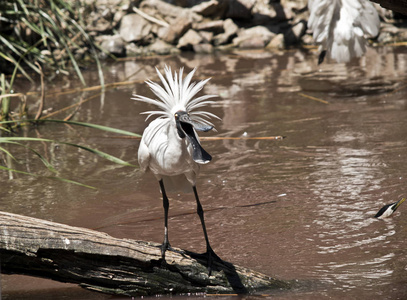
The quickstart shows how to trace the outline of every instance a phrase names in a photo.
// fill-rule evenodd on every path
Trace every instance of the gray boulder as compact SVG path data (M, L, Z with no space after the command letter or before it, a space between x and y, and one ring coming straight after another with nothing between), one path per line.
M152 28L152 24L137 14L128 14L123 17L121 21L119 32L120 35L123 40L128 43L133 42L138 42L146 40L149 36Z
M270 31L264 26L257 26L240 31L237 37L233 39L233 43L236 47L243 48L262 48L266 46L275 35L275 34Z
M178 43L177 48L189 50L187 49L191 49L194 45L196 45L200 44L203 40L203 39L195 30L191 29L190 29L181 37Z
M110 36L101 36L97 39L100 41L100 46L106 51L117 56L123 56L125 53L125 44L123 40L120 35L114 35Z

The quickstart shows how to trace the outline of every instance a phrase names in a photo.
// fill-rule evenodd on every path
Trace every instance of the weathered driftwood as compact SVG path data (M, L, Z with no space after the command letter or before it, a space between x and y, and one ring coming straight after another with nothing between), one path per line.
M0 252L1 272L7 274L22 274L47 278L64 282L76 283L85 288L106 293L136 296L142 295L165 294L200 293L264 293L271 290L289 288L289 284L250 270L227 263L222 264L216 263L212 274L209 278L205 262L193 253L187 252L183 254L167 251L166 256L166 263L161 260L159 245L154 243L115 238L107 234L87 229L75 227L4 212L0 212Z

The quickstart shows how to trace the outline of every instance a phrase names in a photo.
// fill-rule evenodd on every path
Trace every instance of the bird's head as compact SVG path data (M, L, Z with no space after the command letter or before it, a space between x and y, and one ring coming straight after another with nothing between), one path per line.
M199 142L195 133L195 130L205 132L211 130L214 126L203 125L196 123L192 121L189 115L186 111L177 111L174 115L177 130L178 134L181 139L187 138L192 146L193 150L193 160L198 163L203 164L208 163L212 158L201 146Z
M204 125L200 124L192 121L189 115L186 111L177 111L174 115L176 125L179 137L184 138L189 134L193 132L193 129L204 132L210 131L213 127L214 126Z

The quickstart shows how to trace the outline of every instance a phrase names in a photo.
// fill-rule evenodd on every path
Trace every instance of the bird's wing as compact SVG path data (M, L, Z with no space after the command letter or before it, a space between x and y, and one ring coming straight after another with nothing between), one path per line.
M313 32L313 37L316 43L321 43L324 47L328 37L331 26L331 23L335 21L334 12L336 11L340 1L334 0L308 0L308 7L310 14L308 22L308 26Z
M377 35L380 27L380 21L377 12L372 4L365 0L336 0L332 1L324 0L310 0L308 5L310 12L310 17L307 25L313 30L313 37L316 42L322 44L322 46L327 52L328 57L334 59L338 62L347 62L352 58L361 56L366 52L365 35L373 36Z
M138 159L140 167L143 171L147 170L149 166L151 156L150 151L158 151L160 147L163 142L162 140L159 144L154 138L158 135L159 136L163 135L164 128L168 122L168 119L162 118L157 118L149 124L143 133L138 152Z
M354 57L360 57L366 52L366 48L363 30L360 26L360 12L358 2L355 1L354 5L344 5L348 1L344 0L344 4L340 9L340 16L333 28L333 35L328 39L327 48L329 57L334 59L338 62L348 62Z
M377 214L373 217L378 218L384 218L389 216L392 212L392 210L390 214L384 215L384 214L391 205L392 204L388 204L384 206L377 212Z
M363 32L371 37L375 37L378 35L380 27L380 19L377 11L373 4L369 1L363 1L362 4L362 8L363 12L361 15L360 22Z
M138 155L138 162L142 171L147 171L149 165L150 157L150 153L148 148L143 139L142 139L139 146Z

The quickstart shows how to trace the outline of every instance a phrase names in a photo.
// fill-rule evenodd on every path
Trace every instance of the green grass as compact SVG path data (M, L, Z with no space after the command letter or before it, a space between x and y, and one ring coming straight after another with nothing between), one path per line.
M82 149L117 164L130 167L135 166L109 154L82 144L68 142L61 140L57 141L45 138L18 137L18 130L23 126L38 126L45 122L62 123L78 126L82 126L128 136L140 136L133 133L118 129L101 125L73 121L41 119L42 105L38 108L37 115L33 118L29 119L27 105L32 105L33 102L27 103L27 95L21 94L13 90L14 84L20 74L33 83L39 74L41 78L41 97L40 101L43 105L45 90L43 79L49 80L55 73L68 75L75 74L82 84L87 86L81 70L84 66L96 64L100 82L100 89L105 90L104 77L102 67L98 57L101 51L93 41L92 37L86 32L83 20L85 19L83 1L51 0L0 0L0 125L0 154L4 158L0 170L12 173L17 173L37 177L41 176L28 170L19 170L13 167L13 162L20 163L11 150L15 147L23 147L35 156L53 176L46 177L87 187L88 185L57 176L57 172L53 165L38 151L31 145L36 142L47 143L58 143ZM9 108L12 102L13 111Z
M0 153L3 153L7 157L18 163L18 161L14 155L6 148L3 146L8 144L23 147L32 152L43 164L48 170L55 174L57 173L53 165L40 153L32 147L26 145L25 143L32 142L58 143L82 149L117 164L134 168L135 166L114 156L99 150L83 145L62 141L58 141L44 138L22 137L7 136L5 137L0 136ZM122 134L127 136L140 137L140 135L130 132L110 127L95 124L71 121L53 120L44 120L40 122L51 122L62 123L79 126L83 126L118 134ZM8 166L0 166L0 170L22 174L30 176L38 177L40 176L32 172L17 170ZM54 175L46 178L54 179L90 188L95 188L88 185ZM13 123L16 121L2 121L0 125L7 123ZM36 120L27 120L27 122L34 121Z
M0 68L14 73L10 84L11 86L17 69L28 79L32 81L31 72L40 74L41 70L35 63L39 63L48 72L55 72L68 74L72 68L84 86L86 84L81 69L81 62L77 57L79 52L89 53L88 59L97 64L101 85L104 86L103 74L101 64L98 58L98 54L101 50L97 48L92 39L85 31L83 21L84 17L81 13L82 1L44 0L16 0L12 1L0 1Z

